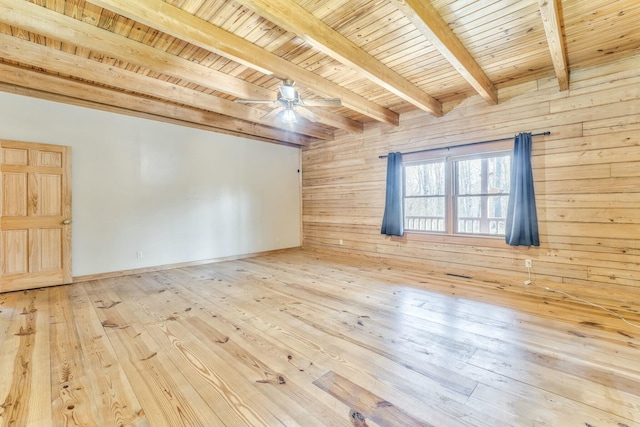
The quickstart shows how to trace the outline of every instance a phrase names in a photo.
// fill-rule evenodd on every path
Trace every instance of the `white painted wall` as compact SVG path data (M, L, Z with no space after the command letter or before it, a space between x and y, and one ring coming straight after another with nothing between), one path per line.
M300 245L300 189L299 180L300 156L299 149L167 124L0 92L0 138L72 146L73 150L72 179L73 205L73 275L77 276L239 255ZM144 252L142 260L135 257L138 251Z

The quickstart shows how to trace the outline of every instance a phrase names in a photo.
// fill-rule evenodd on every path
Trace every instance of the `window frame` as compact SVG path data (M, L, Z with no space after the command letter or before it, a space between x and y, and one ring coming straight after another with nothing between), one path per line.
M500 234L476 233L462 233L457 231L456 197L459 197L456 188L456 173L455 166L457 161L498 157L503 153L509 155L511 165L513 165L513 142L509 140L486 143L471 144L431 150L424 152L416 152L403 156L402 173L403 178L402 189L402 196L403 206L405 206L406 195L406 174L405 167L408 166L441 161L444 161L445 177L445 231L429 231L405 229L405 232L411 234L450 237L494 239L504 239L504 235ZM403 211L403 221L406 221L406 213ZM498 195L502 193L488 194L486 196Z
M460 231L459 226L460 219L459 212L459 200L464 197L481 197L481 215L478 219L480 229L489 230L492 218L489 209L491 197L509 196L510 193L493 193L489 192L490 168L489 160L504 157L509 157L509 168L512 165L513 155L511 151L491 151L493 152L479 154L468 156L451 157L452 177L453 185L451 195L453 207L452 214L452 234L497 237L504 237L504 234L498 234L487 232L478 232L480 233ZM475 193L461 194L459 186L459 163L471 160L481 160L481 192Z
M405 202L406 199L422 199L437 198L444 197L444 209L445 213L444 218L444 231L440 231L432 230L428 231L412 230L407 230L411 232L422 232L442 234L446 234L448 220L446 215L449 211L448 205L448 196L447 198L449 183L448 184L449 171L446 169L449 167L448 163L444 157L438 157L423 161L414 161L406 162L403 158L402 167L402 189L403 211L403 221L407 220L404 212ZM439 163L444 162L444 177L445 181L444 190L444 194L417 196L407 196L406 183L407 183L406 176L406 167L411 166L427 164Z

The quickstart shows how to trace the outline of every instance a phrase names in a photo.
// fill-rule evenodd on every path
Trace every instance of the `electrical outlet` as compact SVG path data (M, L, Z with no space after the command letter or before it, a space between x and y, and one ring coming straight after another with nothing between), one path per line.
M141 251L139 251L136 253L137 259L142 259L143 257L143 252Z
M341 238L339 241L339 245L343 245L343 241Z
M525 267L528 268L532 268L532 260L530 259L525 259Z

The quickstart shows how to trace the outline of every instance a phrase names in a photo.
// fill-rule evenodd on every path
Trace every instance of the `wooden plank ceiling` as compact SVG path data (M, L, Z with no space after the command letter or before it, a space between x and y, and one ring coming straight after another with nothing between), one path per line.
M443 104L479 94L489 105L499 103L498 88L555 75L559 91L570 88L570 71L640 53L640 2L636 0L351 0L13 0L0 0L0 90L269 141L299 145L319 140L329 140L342 133L359 133L367 123L378 122L397 127L401 114L420 109L436 116L443 116ZM281 115L266 115L275 108L271 105L233 102L238 99L276 100L282 79L293 79L302 99L340 98L342 106L308 107L317 117L312 122L298 114L295 124L283 123Z

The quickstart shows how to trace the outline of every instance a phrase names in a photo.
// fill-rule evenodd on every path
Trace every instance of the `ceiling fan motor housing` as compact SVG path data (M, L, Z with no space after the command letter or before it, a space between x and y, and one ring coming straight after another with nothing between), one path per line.
M297 103L301 100L298 91L294 87L296 83L288 79L284 81L284 84L279 86L278 100L280 101L293 102Z

